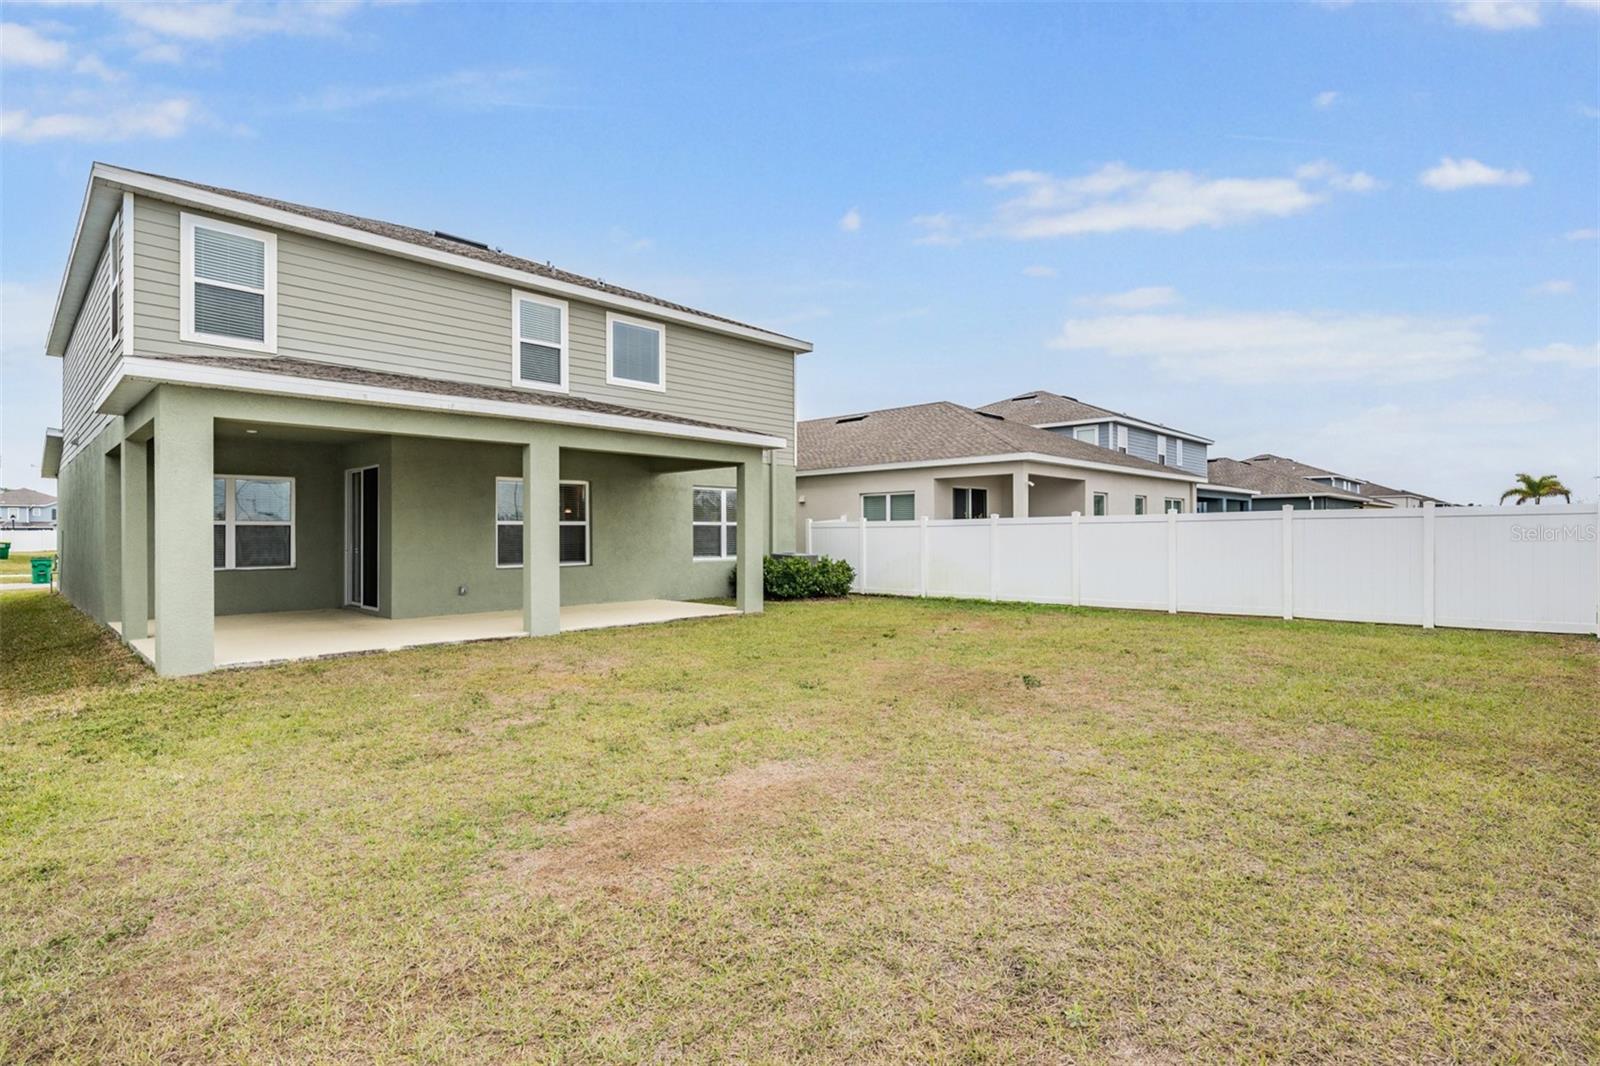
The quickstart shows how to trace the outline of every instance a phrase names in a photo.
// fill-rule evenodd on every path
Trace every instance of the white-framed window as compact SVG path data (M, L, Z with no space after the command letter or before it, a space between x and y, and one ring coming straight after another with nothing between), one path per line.
M1087 443L1098 446L1099 440L1098 428L1096 425L1076 426L1073 431L1075 439Z
M276 236L271 233L183 212L180 216L180 340L264 352L276 352Z
M977 488L957 487L952 490L952 517L956 519L980 519L989 517L986 488Z
M1128 427L1124 425L1115 425L1113 429L1116 448L1120 453L1128 453Z
M1158 433L1156 439L1157 462L1162 465L1167 465L1168 460L1167 443L1167 436Z
M1143 515L1147 513L1147 497L1143 495L1135 495L1134 500L1134 515Z
M607 381L612 384L665 392L665 328L662 324L608 312L606 317Z
M567 302L525 292L512 291L512 380L515 385L545 390L565 392L568 388L569 345L568 340L568 307Z
M1178 498L1166 498L1164 502L1164 513L1184 513L1183 500Z
M1092 498L1092 514L1095 516L1105 516L1108 512L1108 494L1104 492L1095 492Z
M862 518L867 521L910 521L915 519L915 492L902 493L878 493L862 494Z
M217 570L291 569L295 564L295 479L291 477L233 475L213 477L214 544L213 567Z
M113 221L109 232L106 255L109 259L109 342L114 346L121 336L122 322L121 289L120 285L122 266L121 235L121 221L120 212Z
M559 561L561 566L581 566L590 564L591 530L588 481L564 480L559 482L559 506L558 513ZM522 478L495 478L495 559L497 568L520 568L524 561L523 526L526 500L524 483Z
M693 557L697 560L734 559L737 553L738 500L736 488L695 487L692 491L692 519Z

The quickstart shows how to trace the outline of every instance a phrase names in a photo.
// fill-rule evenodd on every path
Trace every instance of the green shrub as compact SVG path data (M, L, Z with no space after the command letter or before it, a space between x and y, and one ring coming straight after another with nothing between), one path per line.
M814 559L797 556L768 556L764 561L764 588L766 599L781 600L826 597L839 597L847 595L854 578L854 570L848 562L825 557Z

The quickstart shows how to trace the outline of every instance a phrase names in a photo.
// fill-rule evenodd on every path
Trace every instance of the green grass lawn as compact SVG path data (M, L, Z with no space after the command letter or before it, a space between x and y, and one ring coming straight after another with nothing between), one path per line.
M0 559L0 577L15 575L26 575L31 573L31 560L37 556L55 556L55 552L35 553L20 553L13 550L6 559ZM5 540L4 534L0 532L0 540Z
M14 592L0 608L0 1061L991 1061L1593 1061L1600 1052L1600 715L1600 652L1594 639L884 599L773 606L763 615L333 660L157 681L55 596Z

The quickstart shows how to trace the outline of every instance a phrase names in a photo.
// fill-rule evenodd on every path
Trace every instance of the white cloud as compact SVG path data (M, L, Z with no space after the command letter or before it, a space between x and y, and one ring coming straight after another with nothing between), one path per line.
M1357 191L1376 187L1376 181L1366 174L1345 174L1328 163L1311 164L1306 173L1287 177L1210 179L1187 171L1139 171L1117 162L1080 176L1064 178L1038 171L1021 170L985 178L985 184L1012 196L997 206L991 232L1017 239L1035 239L1136 230L1178 232L1201 226L1218 228L1256 219L1294 215L1326 200L1330 191Z
M1524 169L1518 168L1509 170L1492 167L1472 158L1457 159L1450 157L1442 157L1438 165L1420 174L1418 179L1421 184L1440 191L1452 191L1466 188L1495 186L1512 187L1527 185L1532 181L1531 175Z
M1327 110L1333 108L1341 98L1339 91L1327 90L1317 94L1313 99L1313 106L1320 110Z
M1587 241L1600 239L1600 229L1590 228L1582 228L1571 230L1564 234L1564 238L1569 241Z
M859 210L851 207L838 221L838 227L842 232L851 233L859 232L862 226L862 216Z
M176 64L183 61L183 51L178 45L170 43L154 43L141 48L135 53L135 59L141 62Z
M1161 369L1185 380L1210 379L1232 384L1361 380L1397 382L1445 379L1461 373L1484 354L1477 319L1431 319L1401 314L1357 314L1337 312L1227 312L1210 314L1120 315L1068 319L1050 346L1070 351L1099 350L1116 357L1151 359Z
M1031 265L1024 268L1022 272L1024 276L1036 278L1052 278L1056 277L1058 272L1055 268L1045 265Z
M1295 177L1300 180L1310 182L1325 182L1329 187L1341 191L1361 193L1372 191L1382 187L1382 183L1363 171L1348 172L1327 160L1319 160L1296 168Z
M110 82L120 80L121 74L111 68L96 55L90 54L79 59L74 66L74 73L97 77L103 81Z
M1534 286L1529 289L1530 294L1539 295L1564 295L1571 294L1575 288L1573 281L1562 279L1552 279Z
M34 114L26 110L10 110L0 114L0 138L27 143L54 140L109 142L149 138L166 139L181 135L198 116L193 101L183 98L170 98L152 102L89 112L56 112L45 114Z
M28 26L11 22L2 22L0 26L0 65L11 67L52 68L60 66L66 61L68 50L67 44L47 38Z
M128 23L157 36L187 41L208 43L273 34L316 35L330 32L362 6L357 0L306 0L302 2L248 3L227 0L216 3L121 3L112 7Z
M1452 6L1452 17L1458 24L1496 31L1523 29L1538 27L1542 21L1540 5L1536 0L1456 0Z
M361 86L329 87L313 95L300 97L292 106L295 111L341 112L402 103L419 103L432 106L447 106L472 110L524 107L528 108L549 107L554 88L554 75L543 69L509 68L505 69L462 69L443 75L411 81Z
M1180 299L1175 289L1168 286L1146 286L1118 293L1079 297L1075 302L1081 305L1113 310L1145 310L1176 304Z
M1525 349L1520 353L1523 358L1531 362L1560 364L1580 369L1593 369L1600 368L1600 343L1581 345L1559 342L1545 345L1541 347Z
M922 245L943 246L952 246L961 243L961 237L956 233L957 219L952 215L941 212L914 216L911 220L912 225L920 231L920 235L914 239L914 243Z

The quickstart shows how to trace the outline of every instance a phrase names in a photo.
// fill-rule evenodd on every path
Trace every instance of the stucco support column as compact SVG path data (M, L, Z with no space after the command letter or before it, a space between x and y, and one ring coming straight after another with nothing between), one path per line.
M560 449L553 437L541 436L523 446L523 479L525 487L523 535L524 550L522 591L524 626L530 636L551 635L560 632L559 495L559 474Z
M763 609L763 573L767 532L767 473L759 455L753 460L742 462L737 467L737 492L738 522L736 536L736 599L738 609L745 613L760 613Z
M1012 474L1012 518L1026 518L1031 517L1029 475L1027 469L1024 467Z
M125 640L138 640L148 637L149 604L148 599L148 442L144 440L126 439L122 442L119 466L120 488L120 504L116 516L107 516L107 523L114 521L118 524L120 586L117 607Z
M213 480L214 476L213 419L198 397L163 396L159 404L153 441L155 524L154 565L156 606L155 665L159 675L179 675L210 671L214 666Z

